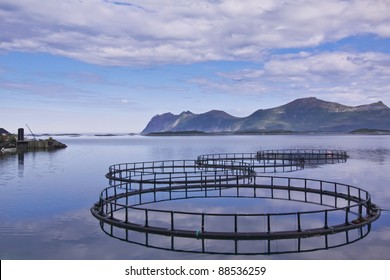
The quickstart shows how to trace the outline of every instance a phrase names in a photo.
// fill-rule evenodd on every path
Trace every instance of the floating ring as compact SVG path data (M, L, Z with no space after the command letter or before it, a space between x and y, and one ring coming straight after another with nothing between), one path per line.
M298 239L318 236L322 236L364 228L379 218L381 211L372 203L370 193L360 188L334 182L312 179L255 175L255 171L272 169L276 172L275 167L290 171L296 168L303 167L305 163L328 163L345 162L348 156L345 151L305 150L271 150L244 154L222 154L200 155L196 161L178 160L119 164L110 166L109 171L106 175L111 184L100 193L99 201L91 209L92 215L103 223L126 230L176 237L183 237L201 239L244 240L265 240ZM282 199L320 205L322 210L279 213L213 213L151 209L144 206L154 203L173 200L210 197L215 198L229 197ZM214 219L215 224L230 218L231 230L212 230L205 219L206 216ZM249 220L252 225L259 225L252 230L241 226L243 220ZM293 222L282 225L276 221L280 217ZM313 217L317 221L312 225ZM150 216L160 216L154 219Z

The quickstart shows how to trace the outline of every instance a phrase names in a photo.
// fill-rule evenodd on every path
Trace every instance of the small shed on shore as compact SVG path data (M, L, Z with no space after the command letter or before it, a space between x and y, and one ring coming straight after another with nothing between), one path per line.
M10 135L10 133L6 130L4 128L0 128L0 135Z

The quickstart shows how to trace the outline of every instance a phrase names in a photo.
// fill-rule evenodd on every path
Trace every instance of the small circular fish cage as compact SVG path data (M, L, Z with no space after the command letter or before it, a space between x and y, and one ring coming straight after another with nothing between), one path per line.
M117 164L109 167L109 171L105 176L112 182L132 183L134 189L137 183L139 189L149 184L156 185L205 184L208 182L226 182L252 178L255 173L252 166L248 163L240 161L224 160L220 159L208 164L203 164L198 160L175 160L129 163Z
M200 165L207 166L215 162L224 161L231 161L249 164L256 172L263 173L290 172L300 170L304 168L305 164L316 164L343 163L347 161L348 156L346 151L338 150L305 149L285 149L283 150L264 150L253 153L237 153L209 154L198 156L198 164Z
M346 244L350 243L349 232L360 230L359 239L365 237L361 230L369 227L380 215L380 210L372 203L370 194L361 188L330 181L302 178L259 175L259 169L266 173L270 170L288 170L303 167L306 162L325 163L346 162L347 155L345 151L299 150L279 150L277 151L263 151L247 154L226 154L200 155L196 161L165 161L111 165L106 177L110 179L110 185L100 193L99 200L91 209L92 214L101 222L101 227L105 232L114 237L113 228L125 230L128 238L128 231L162 236L188 238L203 240L232 240L236 243L234 253L238 253L236 242L240 240L279 240L294 239L299 240L314 237L331 235L346 232ZM149 206L160 202L195 199L218 198L286 200L317 205L319 209L308 211L244 213L234 212L217 213L210 211L179 211L154 208ZM224 230L215 228L215 224L225 224ZM111 231L104 230L104 225L110 225ZM265 253L273 253L269 246ZM209 252L203 248L200 252ZM123 237L119 239L129 240Z

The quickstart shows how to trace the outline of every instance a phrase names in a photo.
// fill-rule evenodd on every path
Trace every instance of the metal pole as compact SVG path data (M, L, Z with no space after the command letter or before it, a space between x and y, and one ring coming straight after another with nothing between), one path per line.
M169 212L171 213L171 231L175 230L174 229L174 211Z
M324 213L325 213L325 228L328 228L328 212L326 209Z
M270 214L267 214L267 232L270 233L271 231L271 225Z
M301 232L301 221L300 212L298 212L297 215L298 229L299 232Z
M201 227L201 231L203 234L205 227L205 213L202 213L202 220Z

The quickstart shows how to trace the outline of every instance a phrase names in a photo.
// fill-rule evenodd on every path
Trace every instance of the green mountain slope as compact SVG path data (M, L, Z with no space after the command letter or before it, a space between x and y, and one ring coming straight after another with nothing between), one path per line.
M285 105L273 108L259 110L244 118L240 118L232 116L222 111L213 110L202 114L194 114L190 112L184 112L178 115L167 113L153 117L142 132L143 134L156 132L173 131L199 131L216 133L217 132L271 131L280 130L302 132L346 132L362 128L378 129L382 129L386 130L390 129L390 108L380 101L372 104L357 106L348 106L311 97L295 100Z

